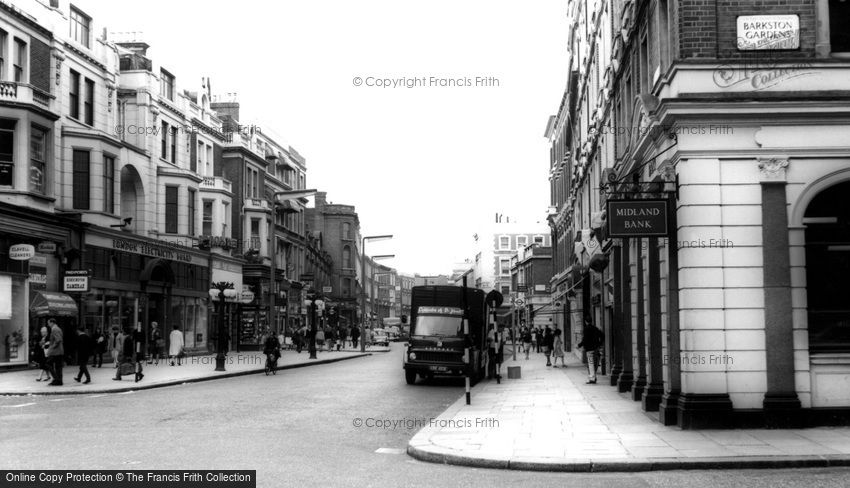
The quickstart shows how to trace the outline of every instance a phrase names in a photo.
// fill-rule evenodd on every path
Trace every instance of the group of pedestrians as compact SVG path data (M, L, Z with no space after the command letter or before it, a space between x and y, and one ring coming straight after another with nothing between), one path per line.
M543 330L537 327L531 328L522 326L520 333L521 344L520 345L521 350L525 352L525 359L529 360L529 354L533 349L538 353L543 352L546 357L546 366L558 367L558 359L561 359L561 367L566 367L564 360L564 348L562 336L562 331L559 329L552 330L547 324ZM554 363L551 361L554 357Z
M537 327L530 328L523 325L520 331L520 352L525 351L525 359L529 360L529 353L533 351L545 353L547 366L558 368L558 359L560 359L562 368L567 368L564 361L565 353L561 329L552 330L547 324L543 330ZM599 364L600 353L599 349L604 342L604 333L594 326L590 317L585 317L582 340L577 346L584 349L588 363L588 377L587 384L595 384L597 380L596 375Z
M112 327L111 334L105 334L99 328L92 337L82 325L77 328L77 336L74 342L75 357L78 371L73 380L86 384L91 383L91 375L88 369L88 360L92 359L92 368L102 368L103 356L109 349L116 373L112 380L120 381L123 376L133 375L136 383L143 378L143 364L147 358L149 364L153 361L157 365L163 352L165 341L157 323L153 321L146 356L145 335L140 322L135 329L127 329L121 332L117 326ZM63 370L65 354L65 344L64 331L52 317L40 331L40 338L33 351L34 362L39 366L40 372L36 381L49 381L48 386L63 386ZM169 338L170 345L168 353L172 367L176 358L178 366L184 350L183 334L175 324Z
M361 337L359 327L355 326L348 327L344 326L332 327L331 325L316 329L315 343L318 350L324 349L329 352L334 350L339 351L349 346L356 349L359 345ZM293 345L298 353L305 349L309 346L311 330L306 324L298 329L290 331L292 339ZM367 328L364 340L369 346L372 342L372 330Z

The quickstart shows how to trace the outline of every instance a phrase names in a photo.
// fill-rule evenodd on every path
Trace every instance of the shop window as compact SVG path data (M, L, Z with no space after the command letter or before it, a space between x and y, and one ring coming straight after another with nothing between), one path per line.
M28 303L26 299L26 285L23 277L0 274L0 335L3 339L3 347L0 351L0 363L20 363L24 364L28 363L30 335Z
M14 138L16 121L8 119L0 119L0 186L14 186Z

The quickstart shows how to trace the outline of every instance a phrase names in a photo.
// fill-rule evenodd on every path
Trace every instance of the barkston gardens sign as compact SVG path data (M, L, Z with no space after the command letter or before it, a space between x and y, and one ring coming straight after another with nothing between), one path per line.
M622 238L633 237L663 237L668 235L667 200L608 200L607 205L607 216L609 236Z

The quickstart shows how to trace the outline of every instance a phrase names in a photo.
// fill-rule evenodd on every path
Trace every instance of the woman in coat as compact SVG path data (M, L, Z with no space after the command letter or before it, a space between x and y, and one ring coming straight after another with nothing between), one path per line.
M40 331L41 336L35 347L34 354L34 359L41 371L36 381L51 381L51 374L45 351L49 345L49 336L47 327L41 327ZM46 378L43 377L46 372Z
M174 325L172 331L169 336L169 356L171 359L171 366L174 366L174 358L177 357L177 364L180 365L181 355L184 345L183 333L179 329L177 325Z

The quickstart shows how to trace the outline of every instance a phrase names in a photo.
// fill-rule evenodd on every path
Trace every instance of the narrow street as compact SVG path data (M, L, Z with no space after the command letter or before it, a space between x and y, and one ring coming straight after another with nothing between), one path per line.
M713 486L841 486L847 471L836 469L748 471L679 471L648 473L584 474L545 473L479 469L433 464L413 460L403 452L409 439L420 429L403 426L437 416L463 393L462 382L449 379L407 386L400 367L402 346L394 343L392 352L344 362L282 371L275 376L255 375L122 394L46 397L0 397L0 464L6 469L201 469L257 469L259 486L483 486L501 483L511 486L557 486L567 484L585 486ZM385 419L402 423L386 429L374 425ZM369 426L354 427L358 419Z

